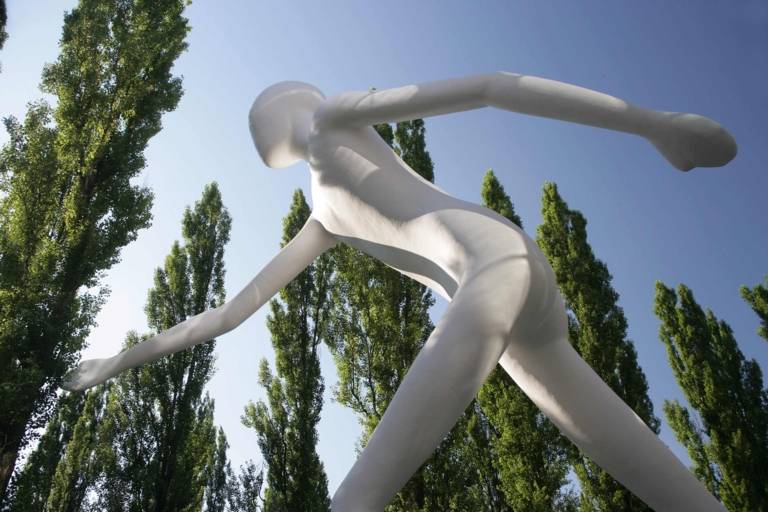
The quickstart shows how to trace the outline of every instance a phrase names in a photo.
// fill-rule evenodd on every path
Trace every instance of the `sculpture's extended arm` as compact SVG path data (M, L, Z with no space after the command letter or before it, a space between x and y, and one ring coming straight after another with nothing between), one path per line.
M724 128L710 119L698 115L651 111L637 107L615 97L573 85L542 78L502 72L491 74L432 82L379 91L345 93L329 99L317 116L318 122L341 126L363 126L386 122L394 122L491 106L519 113L556 119L631 133L645 137L678 169L688 170L696 166L720 166L731 160L736 154L736 143Z
M70 390L82 390L101 383L127 369L138 366L214 338L235 328L250 316L311 263L318 256L336 244L335 238L326 231L318 220L311 218L291 242L284 247L249 284L230 301L219 307L199 314L111 358L84 361L65 378L64 388Z

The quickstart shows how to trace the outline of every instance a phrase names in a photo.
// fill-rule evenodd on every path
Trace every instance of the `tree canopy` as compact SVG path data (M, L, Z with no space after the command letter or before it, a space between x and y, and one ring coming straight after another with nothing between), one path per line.
M756 361L746 359L739 348L730 326L699 306L689 288L683 285L674 290L659 282L656 286L655 312L661 321L660 338L666 347L670 364L690 408L676 401L664 401L664 412L678 440L686 448L693 463L693 472L731 512L768 511L768 391L764 387L762 372Z
M121 248L135 239L139 230L150 225L151 191L130 181L145 167L144 151L150 139L160 130L162 114L175 109L182 94L181 80L170 72L176 59L186 47L187 21L183 14L184 0L166 0L134 2L119 0L83 0L65 16L58 60L43 69L42 90L57 99L54 108L43 101L32 102L23 121L8 117L4 122L10 139L0 151L0 362L0 401L5 409L0 417L0 503L3 498L19 452L51 415L62 376L75 364L106 293L99 285L103 272L118 261Z

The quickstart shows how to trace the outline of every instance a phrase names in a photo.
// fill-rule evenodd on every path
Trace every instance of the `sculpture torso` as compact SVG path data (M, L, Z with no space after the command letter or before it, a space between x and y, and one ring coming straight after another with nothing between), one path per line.
M452 197L421 177L396 155L371 127L359 128L315 127L309 139L308 156L312 177L313 215L330 232L342 241L375 257L434 289L447 298L451 297L471 265L512 254L520 256L538 252L533 242L508 220L483 207Z

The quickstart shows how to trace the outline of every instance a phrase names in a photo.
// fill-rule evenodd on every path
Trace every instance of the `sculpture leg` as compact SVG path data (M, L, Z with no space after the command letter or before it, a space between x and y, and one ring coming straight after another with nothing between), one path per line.
M594 461L655 510L659 512L675 511L726 512L724 508L686 468L632 410L597 376L572 347L567 338L567 323L564 309L560 307L560 311L554 311L542 329L555 338L546 343L515 339L507 348L499 362L521 388L567 437Z
M487 266L459 288L445 314L412 365L366 447L335 494L331 505L334 512L381 512L412 475L432 453L466 408L498 361L507 344L511 327L529 299L528 286L530 274L528 261L523 257L509 258Z

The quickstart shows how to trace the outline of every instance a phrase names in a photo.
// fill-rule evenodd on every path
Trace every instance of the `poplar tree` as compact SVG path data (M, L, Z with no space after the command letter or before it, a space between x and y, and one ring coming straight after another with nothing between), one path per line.
M483 178L481 190L481 196L483 205L504 217L522 229L523 225L522 220L516 212L513 203L500 182L499 182L492 169L489 169Z
M59 58L43 70L42 90L57 99L53 108L41 100L30 104L24 121L8 118L4 122L10 139L0 151L0 405L0 506L4 502L6 489L19 453L51 415L63 375L73 367L105 294L98 286L103 273L119 259L120 249L135 239L139 230L149 225L152 196L148 189L130 182L145 166L143 154L149 140L161 129L161 114L175 109L182 93L181 80L170 73L175 60L186 47L187 21L183 16L184 0L131 1L125 0L81 0L77 7L65 15Z
M493 467L497 473L500 487L513 510L540 511L566 510L573 507L574 498L562 489L567 480L569 466L564 442L558 430L520 389L501 367L497 366L478 394L478 401L491 426L492 433L489 437L492 454ZM493 172L489 170L484 177L481 194L483 205L495 211L522 229L522 221L515 211L513 204Z
M7 12L5 2L5 0L0 0L0 49L2 49L6 40L8 36L7 31L6 33L5 28L7 21Z
M544 186L542 202L543 223L537 229L537 242L552 266L561 292L564 296L569 314L569 339L581 356L611 388L654 432L658 433L659 421L654 415L645 376L637 361L637 355L632 341L627 338L627 322L622 309L618 304L619 295L611 285L612 277L606 265L595 256L587 240L586 220L580 212L570 209L559 194L555 184L549 183ZM581 484L580 510L625 511L648 510L647 506L572 446L570 458Z
M768 276L765 277L765 285L759 284L751 289L743 285L740 290L741 294L744 299L758 316L761 322L761 325L758 330L759 335L768 341Z
M258 512L261 508L261 491L263 484L263 471L259 470L250 459L240 468L238 476L230 479L230 490L228 498L229 512Z
M227 450L229 446L226 436L222 428L219 426L216 442L215 449L211 454L211 459L208 463L207 468L207 478L205 494L205 512L225 512L232 488L232 472L231 465L227 457Z
M82 412L86 394L80 393L64 393L59 400L44 433L41 437L35 450L29 454L22 469L13 478L10 489L8 506L9 512L43 512L52 486L57 467L64 451L70 440L76 423Z
M216 430L213 424L213 402L204 392L204 387L214 373L214 341L209 341L125 372L116 377L107 399L105 416L101 423L100 438L104 460L99 492L101 508L110 510L181 511L202 505L209 465L216 447ZM224 247L229 239L231 219L223 204L217 184L205 186L201 199L185 210L182 223L184 246L175 241L163 267L155 271L154 286L149 291L145 310L150 328L155 332L164 331L208 309L224 304ZM131 333L124 345L128 348L151 336Z
M664 401L664 412L678 440L685 446L693 463L693 472L731 512L768 512L768 392L764 387L761 369L755 360L746 360L738 345L728 324L716 318L710 310L704 311L696 301L690 289L683 285L678 286L677 293L658 281L656 285L655 312L661 321L660 338L665 345L671 366L690 408L675 401Z
M203 387L213 374L213 342L208 342L121 374L108 384L89 391L83 405L82 393L65 394L59 404L60 413L51 420L45 433L14 485L14 498L10 511L43 510L47 511L102 510L181 511L205 509L223 511L229 495L230 466L226 458L227 440L222 430L213 426L213 402L203 394ZM228 240L231 222L215 183L206 187L200 201L185 211L182 225L185 245L174 243L163 268L156 271L154 288L150 290L146 309L149 325L157 331L163 331L191 316L224 303L223 249ZM130 333L126 343L126 349L149 337Z
M349 407L357 414L364 431L359 445L363 447L383 415L412 362L434 328L429 316L429 309L435 300L427 288L372 258L346 246L340 246L333 250L336 268L333 290L333 306L328 343L335 360L339 377L338 385L334 392L337 401ZM472 421L471 406L431 457L396 496L388 507L388 511L451 510L496 510L490 507L496 490L487 488L484 468L477 465L478 451L487 450L481 439L476 444L478 423ZM434 181L433 163L426 147L424 123L421 119L396 124L394 129L388 124L376 125L377 132L413 170L429 181Z
M322 407L324 386L321 375L318 348L324 338L329 306L329 282L332 269L330 255L326 254L320 257L280 291L278 299L270 301L270 314L267 321L275 354L276 375L272 373L266 360L262 361L260 367L260 383L267 391L267 402L250 403L246 408L242 423L255 430L267 470L263 511L268 512L289 512L293 511L318 512L330 510L326 473L316 451L318 424ZM305 224L312 213L300 188L294 193L289 212L283 220L282 248L288 244Z
M88 508L90 504L87 495L95 480L99 463L99 452L95 450L98 427L101 420L105 395L100 387L88 392L83 409L75 425L71 438L66 446L62 457L57 466L44 510L48 512L67 512L83 510Z

